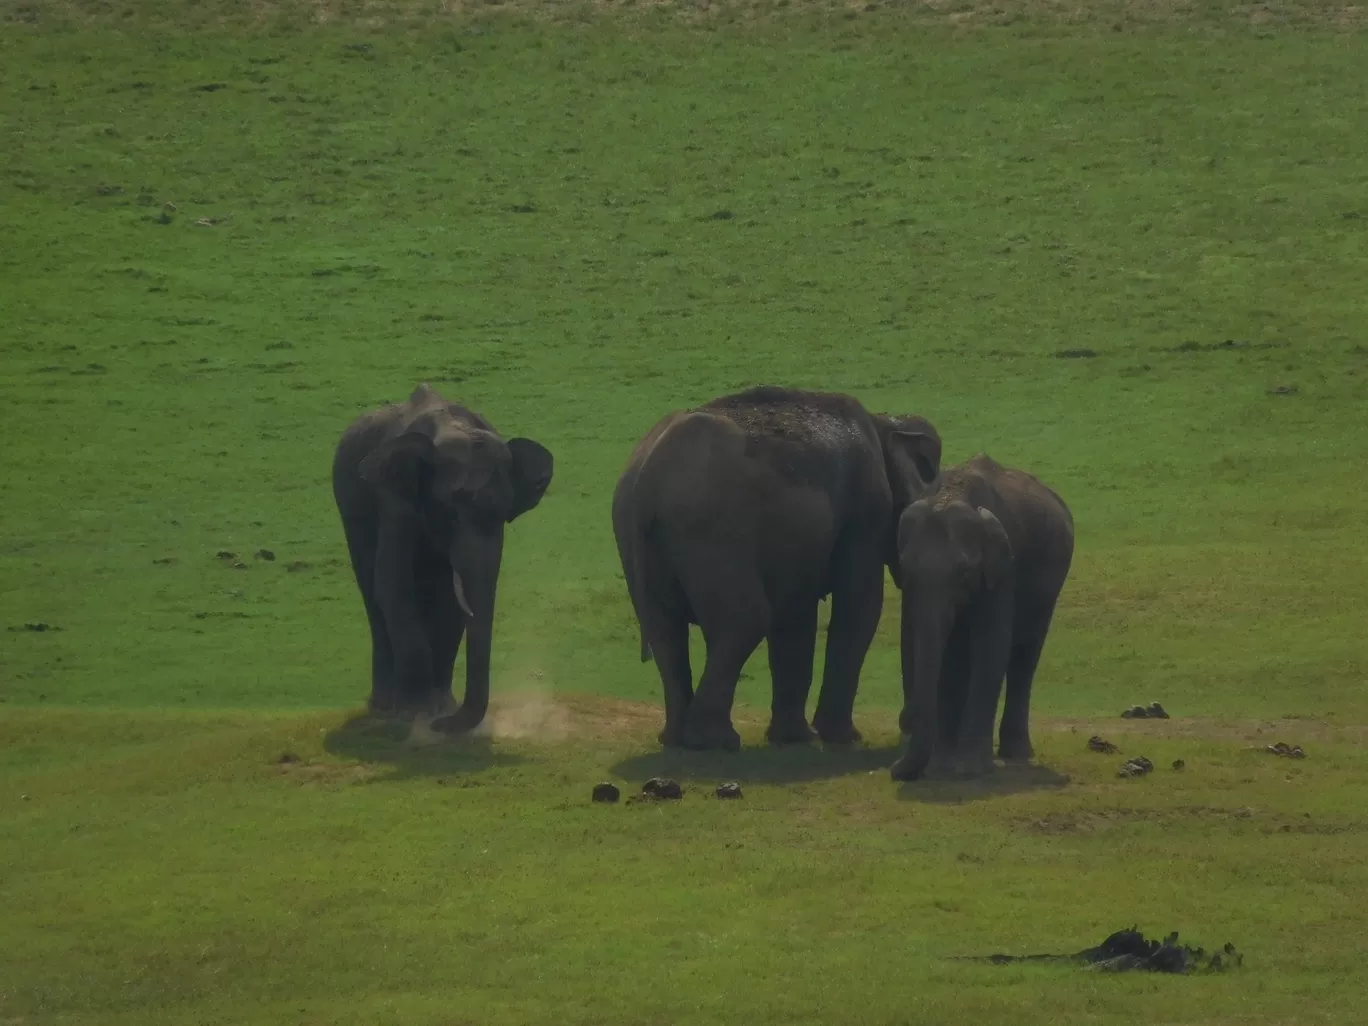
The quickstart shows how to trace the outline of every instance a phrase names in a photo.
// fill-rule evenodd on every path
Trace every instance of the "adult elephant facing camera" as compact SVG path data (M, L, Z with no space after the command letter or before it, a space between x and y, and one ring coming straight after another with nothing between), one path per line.
M741 743L730 719L737 681L744 664L763 638L768 640L772 682L772 716L766 736L771 743L808 743L816 735L828 743L850 743L860 739L851 719L860 671L881 616L884 566L892 557L896 513L927 491L938 472L942 442L924 418L875 416L850 396L763 386L713 400L697 409L672 412L655 425L635 448L613 494L613 525L627 586L640 627L642 662L654 657L664 690L665 724L659 738L665 746L734 749ZM812 683L819 601L829 595L833 599L821 688L811 728L806 720L806 702ZM688 645L689 624L699 624L706 644L706 662L695 694Z
M448 713L432 723L436 730L460 731L477 727L487 712L492 631L505 525L538 505L552 478L553 459L548 449L526 438L503 439L483 416L446 399L423 383L406 400L361 415L346 428L337 446L333 467L333 487L353 567L369 623L372 645L371 711L384 714ZM463 634L468 634L465 700L454 709L451 674Z

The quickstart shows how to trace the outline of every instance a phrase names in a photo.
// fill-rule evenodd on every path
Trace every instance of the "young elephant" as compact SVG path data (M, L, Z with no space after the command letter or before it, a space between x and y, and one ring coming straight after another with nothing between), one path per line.
M333 465L333 489L372 637L372 689L369 706L376 713L452 712L433 723L433 728L454 731L477 727L487 713L492 627L505 524L537 506L552 479L553 458L542 445L524 438L502 439L483 416L447 400L423 383L405 401L364 414L347 427L338 444ZM452 671L464 632L469 632L464 703L453 713Z
M654 658L664 691L665 721L659 740L668 747L736 749L741 741L730 720L735 691L743 665L762 640L768 643L773 689L770 743L805 743L818 736L827 743L852 743L860 738L851 718L861 668L881 616L884 566L891 560L897 512L928 489L939 468L941 442L934 428L922 418L872 415L852 396L763 386L713 400L697 409L672 412L655 425L636 446L615 490L611 515L627 588L640 625L642 661ZM820 600L829 594L832 602L823 680L811 726L805 717L812 680ZM689 652L689 624L701 626L707 658L695 694Z
M983 453L964 464L944 470L935 493L910 505L901 515L897 535L898 560L895 579L902 592L901 648L904 703L899 722L908 747L891 769L894 780L915 780L934 759L956 772L975 773L992 770L994 720L1005 674L1006 696L1000 732L999 755L1006 760L1028 760L1033 754L1027 725L1032 682L1059 595L1070 568L1074 546L1072 514L1056 494L1031 475L1001 466Z

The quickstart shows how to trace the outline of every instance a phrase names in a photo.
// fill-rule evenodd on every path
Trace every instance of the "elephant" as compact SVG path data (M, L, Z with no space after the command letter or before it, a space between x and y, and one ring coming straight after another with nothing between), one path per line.
M351 562L370 628L372 651L370 711L378 715L433 715L432 728L453 733L477 728L487 714L493 619L506 525L538 505L552 480L553 456L544 446L527 438L502 438L484 416L447 400L427 384L418 385L407 400L359 415L343 432L335 452L332 481ZM465 698L457 708L452 695L453 667L463 634L468 634Z
M1028 761L1034 754L1029 733L1029 705L1033 680L1059 596L1072 563L1074 540L1073 516L1061 497L1033 476L1004 466L982 452L965 463L943 470L933 492L908 505L898 520L896 582L901 591L901 655L904 704L898 721L907 747L890 769L894 780L916 780L934 763L953 773L972 775L993 770L993 724L1005 676L1006 690L997 754L1006 761Z
M882 612L884 569L894 557L896 512L927 491L938 474L942 440L927 419L870 414L853 396L762 385L664 416L635 446L613 494L612 519L621 565L640 633L642 662L655 661L664 692L665 722L657 740L665 747L736 750L741 743L730 716L741 668L762 640L767 640L773 693L768 742L850 744L861 740L852 718L860 672ZM832 602L822 683L811 726L805 717L812 682L819 602L830 596ZM695 694L689 652L689 624L700 626L706 647L705 665Z

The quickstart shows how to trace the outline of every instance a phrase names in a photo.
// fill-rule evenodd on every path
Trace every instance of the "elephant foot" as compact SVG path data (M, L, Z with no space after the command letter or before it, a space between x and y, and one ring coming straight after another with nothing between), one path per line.
M682 734L682 743L684 747L695 750L711 750L736 751L741 748L741 739L728 718L691 719L686 724Z
M367 703L367 711L370 716L379 719L386 719L400 717L404 711L401 704L396 697L389 695L378 695L372 694Z
M822 742L827 745L853 745L863 740L862 735L850 719L840 722L814 721L813 725Z
M450 691L444 692L435 692L427 704L426 712L435 717L440 717L459 712L459 705Z
M907 753L900 757L890 768L890 775L893 780L903 782L912 781L920 778L927 770L929 763L925 757L917 756Z
M927 761L922 775L929 778L946 779L954 776L951 757L947 754L947 744L939 743Z
M976 777L990 774L995 771L995 765L991 751L967 755L961 755L953 757L947 762L946 768L951 775L958 777Z
M766 740L773 745L804 745L813 743L818 736L802 716L792 718L773 718L766 732Z
M657 736L658 743L663 747L670 748L684 748L684 731L681 725L667 723Z
M1034 757L1034 751L1029 738L1015 738L1009 739L1005 738L1000 740L998 754L1004 761L1021 763L1028 762Z

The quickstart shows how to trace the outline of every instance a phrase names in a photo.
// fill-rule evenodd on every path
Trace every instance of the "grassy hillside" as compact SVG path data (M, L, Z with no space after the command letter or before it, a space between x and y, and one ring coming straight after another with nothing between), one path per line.
M1363 540L1368 240L1368 37L1330 5L949 6L898 11L730 4L613 14L603 7L512 4L437 15L416 5L219 6L129 3L9 6L0 36L0 398L5 414L0 590L0 852L0 1018L21 1022L839 1022L1353 1022L1349 981L1361 960L1362 816L1368 556ZM658 680L642 663L608 525L609 492L632 443L664 411L759 381L850 391L875 409L929 415L955 461L980 450L1038 473L1070 501L1079 550L1035 688L1043 766L979 785L890 785L897 665L896 616L886 615L861 688L867 750L677 762L656 755ZM548 499L510 530L494 651L495 739L422 752L346 717L366 696L368 642L326 479L335 437L359 410L403 397L421 379L553 450L559 462ZM1240 944L1260 968L1206 981L1137 980L943 962L944 954L1079 949L1132 922ZM693 788L681 807L590 808L587 788L603 776L635 785L666 770ZM1156 761L1156 776L1126 783L1082 742L1100 730ZM1162 725L1112 722L1121 707L1159 699L1178 717ZM762 649L738 695L753 710L769 702ZM1243 750L1278 737L1308 745L1305 764ZM747 783L744 802L711 804L698 796L722 778Z

